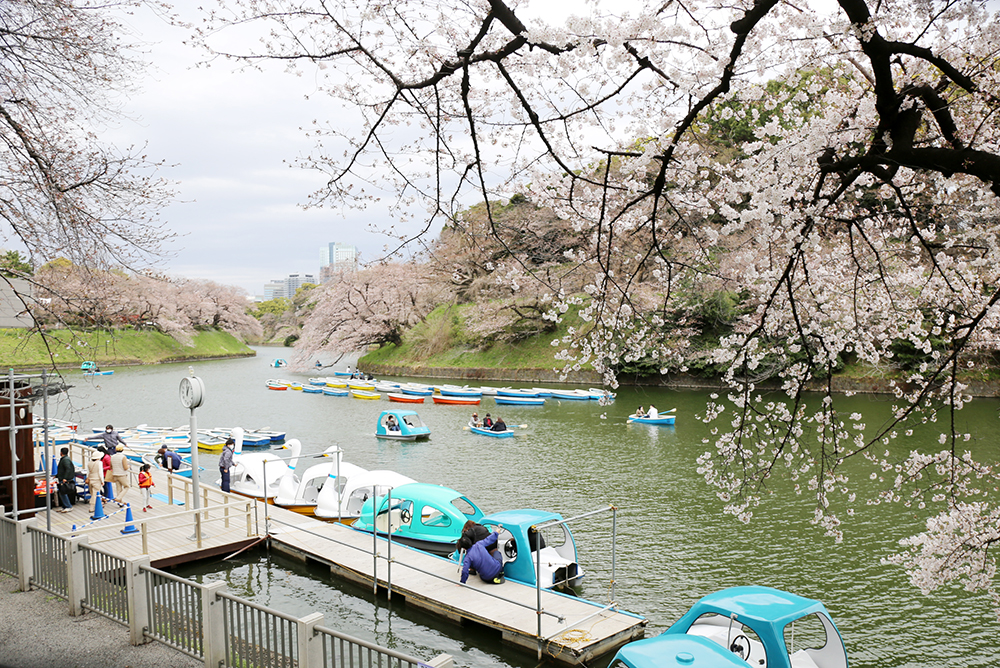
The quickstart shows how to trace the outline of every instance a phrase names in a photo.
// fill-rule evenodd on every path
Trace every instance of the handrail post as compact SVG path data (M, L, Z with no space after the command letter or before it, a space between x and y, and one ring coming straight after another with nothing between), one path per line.
M201 598L203 623L202 630L202 643L205 668L217 668L222 665L225 659L225 643L226 633L223 600L216 594L225 589L225 583L217 581L201 585L202 600Z
M297 620L297 644L298 668L320 668L324 667L323 658L323 639L315 632L315 627L321 625L324 619L324 613L315 612Z
M29 531L29 526L35 521L31 519L16 520L16 548L19 584L19 591L30 591L30 581L33 576L33 568L31 538Z
M129 621L130 641L131 645L142 645L149 641L144 632L149 626L149 612L147 602L147 579L145 573L141 567L150 567L150 560L148 556L144 556L127 560L126 592L129 609Z
M79 616L84 614L82 603L86 596L86 584L85 561L81 546L87 545L89 538L85 535L77 535L69 538L66 545L67 561L67 596L71 616Z

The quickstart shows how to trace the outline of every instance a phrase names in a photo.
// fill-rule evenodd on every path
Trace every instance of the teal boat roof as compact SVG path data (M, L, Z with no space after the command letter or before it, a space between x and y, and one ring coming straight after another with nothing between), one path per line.
M435 503L440 506L445 506L450 503L456 498L465 496L453 489L439 485L427 483L409 483L394 488L391 493L393 499L409 499Z
M805 615L817 612L822 612L829 616L824 606L820 602L776 589L760 586L744 586L725 589L708 595L698 601L692 609L700 615L709 612L713 612L727 616L731 613L736 613L739 620L744 622L755 620L778 625L780 628Z
M711 640L699 636L677 635L660 635L655 637L632 642L621 648L615 657L631 668L667 668L678 666L689 668L721 667L726 668L734 666L747 668L747 663Z
M534 509L516 509L497 512L484 517L481 522L486 522L493 521L511 525L531 525L538 524L552 520L558 520L562 519L561 515L551 512Z
M385 410L380 414L379 419L389 414L397 416L416 415L416 411L410 410L401 410L392 409L388 410Z

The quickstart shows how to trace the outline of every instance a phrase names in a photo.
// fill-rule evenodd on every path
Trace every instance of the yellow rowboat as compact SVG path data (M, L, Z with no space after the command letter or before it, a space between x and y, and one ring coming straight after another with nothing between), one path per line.
M352 397L357 399L374 400L379 400L382 396L378 393L365 390L357 389L352 389L350 393Z

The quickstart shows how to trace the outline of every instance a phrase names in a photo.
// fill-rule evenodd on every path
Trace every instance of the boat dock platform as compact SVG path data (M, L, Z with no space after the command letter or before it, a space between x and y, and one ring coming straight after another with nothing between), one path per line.
M325 565L334 576L369 586L387 596L461 624L473 624L501 632L503 641L569 665L582 665L644 635L646 618L618 610L616 605L606 605L508 580L500 585L486 584L473 575L465 586L460 584L458 563L338 524L326 522L238 495L225 493L211 485L200 485L199 510L193 510L192 481L183 477L154 471L155 495L151 511L143 512L138 487L128 488L122 501L132 504L130 509L113 501L103 506L104 519L92 522L86 503L77 503L69 514L52 511L47 522L44 510L35 516L36 525L65 536L86 535L90 544L124 558L148 557L153 567L161 568L202 559L226 557L269 539L270 547L302 561Z
M509 580L500 585L488 584L472 575L465 586L459 583L460 567L456 562L368 534L337 523L329 523L269 506L271 547L302 560L327 566L334 575L375 588L389 596L461 624L474 624L500 631L503 641L570 665L582 665L644 635L647 619L574 596L542 589L540 595L536 587Z

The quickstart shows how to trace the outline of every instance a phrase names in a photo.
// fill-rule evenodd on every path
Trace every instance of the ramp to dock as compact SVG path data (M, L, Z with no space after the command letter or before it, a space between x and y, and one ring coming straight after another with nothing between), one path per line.
M646 622L642 617L573 596L546 590L541 591L541 615L538 611L538 593L535 587L508 580L501 585L486 584L477 577L470 577L467 585L460 585L459 565L453 561L382 539L340 524L327 523L278 508L269 508L271 523L269 534L272 547L302 560L327 565L335 575L366 585L389 591L391 596L459 623L471 622L501 631L504 641L533 651L540 647L541 652L551 658L572 665L583 664L628 642L643 636ZM539 640L539 617L541 621L541 644Z

